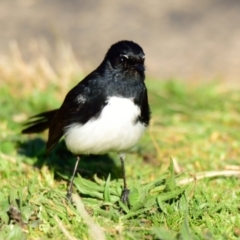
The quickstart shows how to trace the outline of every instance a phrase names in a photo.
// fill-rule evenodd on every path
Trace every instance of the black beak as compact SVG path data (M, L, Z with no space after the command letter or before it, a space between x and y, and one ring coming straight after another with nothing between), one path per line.
M145 70L145 68L143 64L138 64L134 65L134 67L137 71L144 72Z

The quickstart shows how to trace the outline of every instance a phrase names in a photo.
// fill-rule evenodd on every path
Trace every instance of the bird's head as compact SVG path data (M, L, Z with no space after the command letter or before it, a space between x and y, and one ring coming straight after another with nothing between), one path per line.
M104 61L111 65L110 66L110 67L118 72L120 72L126 76L139 77L143 80L144 80L145 76L144 71L145 73L144 59L145 61L145 55L142 48L137 44L131 41L123 40L125 41L120 41L112 45L108 51L105 57Z

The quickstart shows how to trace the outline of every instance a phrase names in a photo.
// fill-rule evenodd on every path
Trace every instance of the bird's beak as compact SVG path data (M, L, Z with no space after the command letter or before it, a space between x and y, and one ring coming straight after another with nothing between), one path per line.
M143 64L136 64L135 66L134 64L134 69L138 70L136 71L144 72L145 70L145 68Z

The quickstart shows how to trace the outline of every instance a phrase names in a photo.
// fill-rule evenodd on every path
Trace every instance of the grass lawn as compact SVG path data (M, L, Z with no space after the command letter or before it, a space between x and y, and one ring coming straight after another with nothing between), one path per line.
M240 132L240 89L227 89L218 83L191 85L174 80L168 81L146 80L148 88L152 115L151 125L139 144L126 155L126 171L128 183L131 190L130 201L132 206L130 210L119 202L122 184L120 162L114 153L102 156L88 156L81 160L74 186L74 195L75 207L65 201L67 181L71 175L75 159L67 150L63 140L49 157L45 155L45 144L47 133L35 135L20 135L22 124L28 117L43 111L58 107L68 90L80 80L80 75L65 79L63 75L54 75L55 81L50 81L40 70L23 75L19 69L4 72L0 69L0 188L0 239L145 239L149 240L154 239L240 239Z

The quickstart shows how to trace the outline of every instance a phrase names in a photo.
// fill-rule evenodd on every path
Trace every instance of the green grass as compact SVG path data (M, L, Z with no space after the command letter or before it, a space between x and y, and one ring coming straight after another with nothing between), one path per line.
M42 91L32 88L25 95L24 84L17 84L2 81L0 91L0 188L0 239L139 239L240 239L240 186L238 177L240 173L240 89L226 89L216 83L194 86L176 81L161 81L147 80L152 116L151 125L139 144L126 155L126 170L128 183L131 190L130 200L132 205L130 210L119 201L122 185L120 163L115 153L102 156L88 156L80 161L79 174L75 180L74 191L75 207L67 203L65 199L67 183L75 163L74 157L67 151L64 142L60 143L50 156L45 156L45 147L46 133L28 136L20 134L22 122L29 116L59 106L68 89L60 90L53 83ZM201 173L204 177L198 180ZM209 177L214 173L216 177ZM80 79L74 79L75 83Z

